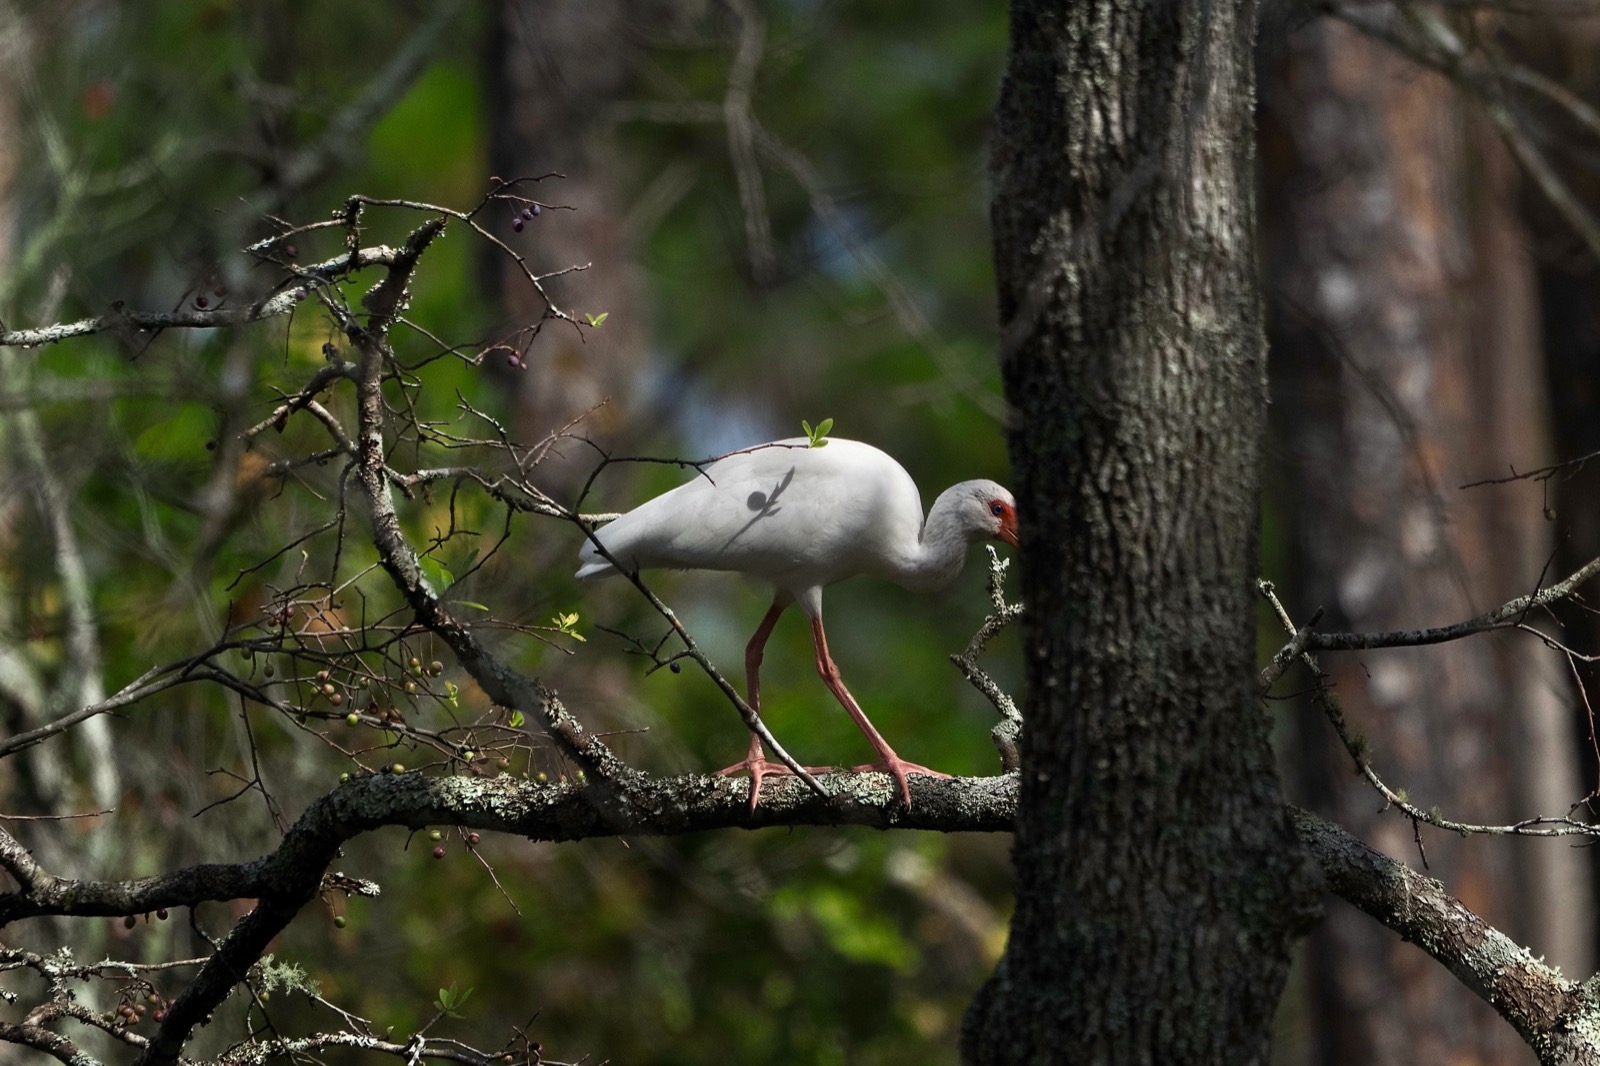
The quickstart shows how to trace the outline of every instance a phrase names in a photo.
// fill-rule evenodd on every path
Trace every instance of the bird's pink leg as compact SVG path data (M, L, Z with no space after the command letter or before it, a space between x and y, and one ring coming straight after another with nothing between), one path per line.
M748 643L745 654L748 705L759 715L760 711L758 675L766 644L787 603L780 598L774 602ZM752 779L749 809L753 812L757 805L763 778L767 774L792 774L791 770L781 763L769 761L765 758L760 738L752 732L749 752L744 760L716 772L717 777L748 771ZM829 772L833 767L803 767L809 773Z
M851 716L879 755L879 764L856 769L881 769L889 773L898 784L906 808L911 807L907 776L912 773L947 779L950 775L902 760L889 746L872 724L843 683L841 675L829 653L822 621L819 615L811 619L817 669L824 682Z

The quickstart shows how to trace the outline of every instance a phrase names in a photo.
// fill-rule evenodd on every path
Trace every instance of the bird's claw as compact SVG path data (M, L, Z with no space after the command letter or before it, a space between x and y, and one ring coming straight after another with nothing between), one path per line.
M877 763L856 766L851 768L854 773L877 772L887 773L898 786L904 806L909 811L911 804L908 776L914 774L941 779L950 779L951 775L893 757Z
M769 774L776 776L793 775L794 771L785 764L763 758L747 758L735 764L714 772L713 776L726 776L747 772L751 775L751 789L748 809L752 814L757 807L763 778ZM801 768L808 774L834 773L838 767L828 766L813 767L807 766Z

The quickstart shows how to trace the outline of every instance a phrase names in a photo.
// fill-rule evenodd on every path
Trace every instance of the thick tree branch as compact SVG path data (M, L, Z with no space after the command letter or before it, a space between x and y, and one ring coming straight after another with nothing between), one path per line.
M902 809L892 779L881 773L835 775L831 797L822 798L795 779L780 779L764 786L761 806L748 810L748 781L717 777L647 778L637 774L623 789L600 785L514 783L465 777L432 778L415 773L396 776L376 775L346 784L312 804L269 856L236 867L195 867L152 882L83 883L33 876L37 889L0 902L15 914L107 913L100 905L116 899L140 912L161 899L178 906L164 882L205 883L227 879L243 898L257 897L261 902L232 932L172 1006L138 1066L175 1063L188 1035L225 997L316 891L343 841L384 826L452 825L512 833L541 841L565 841L617 835L674 835L720 828L811 825L847 825L951 831L1007 831L1011 826L1016 804L1016 777L912 781L912 809Z
M1487 923L1450 894L1439 881L1420 874L1367 846L1339 827L1307 811L1290 808L1296 833L1316 858L1331 891L1428 953L1511 1024L1536 1053L1541 1063L1590 1064L1600 1062L1600 1047L1593 1038L1600 1021L1600 1006L1593 981L1581 984L1566 978Z

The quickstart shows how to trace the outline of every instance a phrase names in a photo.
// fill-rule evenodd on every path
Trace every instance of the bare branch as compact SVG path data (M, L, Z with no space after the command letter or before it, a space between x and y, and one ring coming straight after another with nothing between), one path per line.
M104 332L134 335L174 328L216 328L242 325L293 312L306 295L304 288L288 287L247 306L171 312L147 312L128 309L119 301L106 313L97 317L29 329L0 330L0 346L31 348ZM344 255L298 270L302 277L330 281L353 270L391 263L396 253L386 245L361 249L353 255Z
M993 545L986 545L989 558L988 587L992 609L963 652L949 657L964 677L994 705L1002 720L991 729L991 738L1000 754L1003 770L1014 771L1020 767L1020 742L1023 720L1014 700L984 671L977 666L977 658L992 638L1023 614L1024 606L1020 604L1007 604L1004 597L1003 583L1010 561L1001 559Z
M1471 619L1451 625L1424 629L1375 633L1311 633L1304 642L1304 649L1337 651L1422 646L1447 642L1488 631L1518 627L1530 611L1558 602L1572 596L1581 585L1600 572L1600 558L1596 558L1556 584L1516 598Z
M1516 823L1501 825L1464 823L1447 818L1437 810L1424 810L1412 803L1404 792L1393 789L1380 777L1369 760L1367 741L1350 731L1337 696L1315 657L1307 650L1299 656L1313 677L1313 699L1354 761L1357 772L1382 796L1386 804L1395 808L1416 824L1421 823L1465 835L1472 834L1548 837L1581 836L1600 837L1600 826L1575 817L1576 807L1565 815L1533 817ZM1270 582L1257 581L1258 591L1271 605L1285 629L1298 639L1299 632L1283 606Z

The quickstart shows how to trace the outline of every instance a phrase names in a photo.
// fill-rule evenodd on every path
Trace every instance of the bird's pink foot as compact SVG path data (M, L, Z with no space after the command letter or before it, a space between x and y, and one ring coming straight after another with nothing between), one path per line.
M878 763L852 767L852 772L887 772L898 785L905 807L909 810L911 803L909 789L908 776L914 774L928 776L941 779L949 779L951 775L894 757L890 757Z
M752 813L756 809L764 776L769 774L775 776L792 775L793 771L785 764L760 757L748 757L732 765L714 772L714 776L726 776L746 772L750 774L752 780L749 809ZM837 768L832 766L811 767L806 765L803 769L811 775L835 772Z

